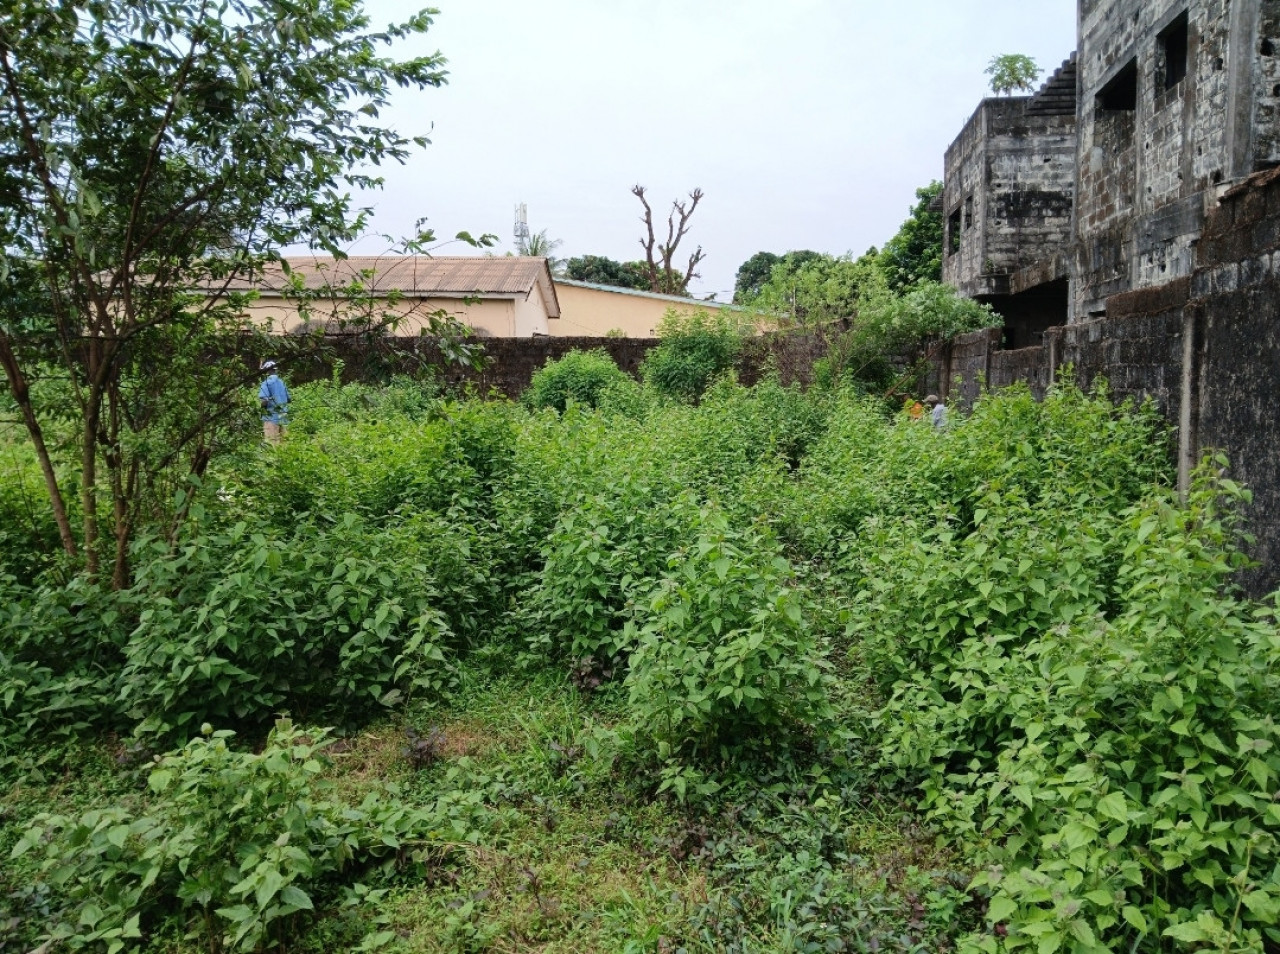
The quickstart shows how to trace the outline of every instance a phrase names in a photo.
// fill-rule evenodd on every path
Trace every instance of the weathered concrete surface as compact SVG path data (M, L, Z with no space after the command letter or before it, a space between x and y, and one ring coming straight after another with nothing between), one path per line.
M1280 29L1280 0L1082 0L1079 11L1079 55L1080 111L1072 306L1073 321L1101 315L1108 297L1130 290L1156 286L1190 274L1194 266L1194 247L1222 184L1237 180L1280 159L1280 64L1273 40ZM1132 100L1121 94L1131 84Z
M1031 113L1034 97L985 99L947 152L943 204L948 217L943 270L944 279L970 297L1008 295L1010 275L1042 259L1046 250L1064 247L1070 242L1076 134L1074 113Z
M1195 447L1223 449L1231 462L1231 476L1251 489L1254 501L1249 509L1249 530L1258 538L1252 553L1261 565L1245 577L1251 590L1262 593L1280 583L1280 349L1280 173L1279 169L1254 177L1227 194L1207 225L1192 283L1188 317L1202 342L1196 386L1198 393Z

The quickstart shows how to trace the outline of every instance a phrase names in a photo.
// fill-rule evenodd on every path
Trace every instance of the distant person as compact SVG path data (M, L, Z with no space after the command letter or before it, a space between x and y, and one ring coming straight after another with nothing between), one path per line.
M907 399L904 403L904 411L912 420L918 420L922 418L923 414L923 405L918 401Z
M947 409L945 404L934 394L930 394L924 399L924 403L930 408L931 419L934 427L940 429L945 426L947 419Z
M258 395L263 414L264 441L273 445L278 445L287 428L287 410L290 398L287 388L275 370L276 362L272 360L264 360L259 369L269 373L260 386Z

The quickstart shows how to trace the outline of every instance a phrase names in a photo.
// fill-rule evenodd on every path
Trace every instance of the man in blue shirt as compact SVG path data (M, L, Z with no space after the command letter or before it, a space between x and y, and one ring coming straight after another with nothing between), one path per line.
M260 366L261 370L267 371L268 375L260 386L258 395L263 414L264 440L272 445L278 444L287 427L287 407L290 399L288 389L275 371L276 363L271 360L266 360Z

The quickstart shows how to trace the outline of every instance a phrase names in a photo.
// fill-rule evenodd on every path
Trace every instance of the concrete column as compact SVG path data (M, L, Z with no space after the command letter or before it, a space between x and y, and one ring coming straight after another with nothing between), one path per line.
M1191 474L1198 462L1200 452L1198 432L1199 428L1201 393L1201 378L1200 369L1204 336L1204 317L1202 308L1193 303L1184 308L1183 325L1183 352L1180 408L1179 413L1177 472L1179 493L1185 498L1190 489Z

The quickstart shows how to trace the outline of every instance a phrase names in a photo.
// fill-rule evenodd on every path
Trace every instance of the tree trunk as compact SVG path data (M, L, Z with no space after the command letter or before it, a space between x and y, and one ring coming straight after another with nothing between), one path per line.
M0 338L0 362L3 366L13 395L20 408L27 431L37 455L43 475L53 514L64 552L71 557L77 556L77 548L62 494L43 434L42 428L34 412L30 399L28 383L7 340Z
M86 567L89 575L96 578L100 568L98 548L98 526L96 493L97 471L97 435L101 405L101 398L96 387L91 385L82 424L81 473L81 493L83 513L83 538L86 557Z

